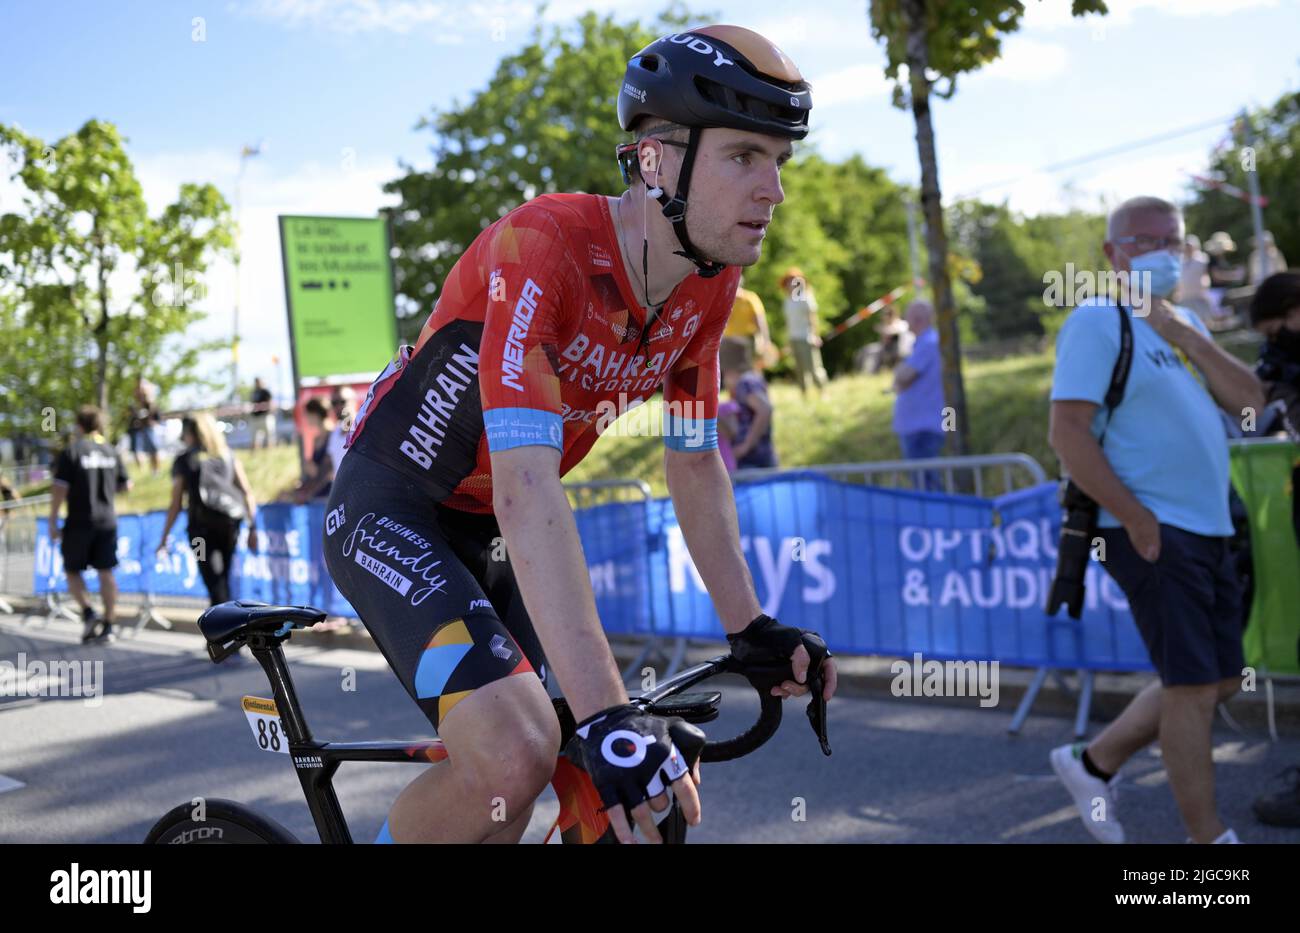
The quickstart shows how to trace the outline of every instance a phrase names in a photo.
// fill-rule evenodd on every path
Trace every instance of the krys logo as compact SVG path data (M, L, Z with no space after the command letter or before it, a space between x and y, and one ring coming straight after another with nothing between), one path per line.
M434 559L431 550L410 557L385 537L379 537L387 531L378 525L374 531L367 528L367 523L375 518L375 513L370 512L362 517L344 543L341 554L346 557L351 556L357 564L403 596L408 598L412 606L420 606L433 592L445 592L446 578L435 570L442 562ZM417 582L423 582L425 586L416 586Z

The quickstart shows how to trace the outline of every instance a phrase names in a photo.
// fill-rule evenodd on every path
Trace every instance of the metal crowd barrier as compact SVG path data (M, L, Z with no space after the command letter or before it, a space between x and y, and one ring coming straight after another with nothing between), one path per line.
M1049 482L1042 466L1032 457L1023 453L1008 453L812 466L799 470L816 472L842 481L889 488L924 489L924 477L928 472L941 477L942 491L949 494L973 494L980 497L991 497ZM1094 673L1083 668L1077 671L1079 687L1075 689L1068 684L1059 669L1042 667L1037 669L1007 729L1014 735L1021 729L1049 675L1063 692L1077 700L1074 728L1077 737L1085 735L1094 687ZM737 484L757 481L797 471L775 469L738 470L734 477Z
M48 516L51 495L46 494L0 504L0 613L15 614L13 606L4 596L36 598L35 576L37 565L38 519ZM35 608L23 613L26 624L46 624L57 619L80 623L82 619L73 607L67 594L54 591L50 584ZM169 630L172 626L170 621L157 611L159 601L152 593L144 592L140 596L136 617L131 624L119 626L119 632L134 634L150 622ZM187 608L207 606L207 601L181 597L165 601ZM134 596L138 594L122 592L121 596Z
M1032 456L1022 453L984 455L821 465L799 468L798 472L813 471L839 480L889 488L919 488L921 476L929 471L942 475L944 493L955 493L970 489L977 496L994 496L1049 481L1042 467ZM794 471L783 469L744 469L733 474L737 483L765 479Z
M0 503L0 613L13 614L13 606L3 598L5 593L12 596L34 596L33 582L36 554L38 516L47 514L51 498L48 494ZM75 619L75 615L54 598L46 600L47 617L65 616Z

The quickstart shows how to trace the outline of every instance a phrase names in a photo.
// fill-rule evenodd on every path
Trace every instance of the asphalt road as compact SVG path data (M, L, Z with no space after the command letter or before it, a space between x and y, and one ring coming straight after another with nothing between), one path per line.
M102 663L102 697L0 697L0 842L139 842L163 812L196 796L238 799L274 818L306 842L317 838L288 758L259 750L239 705L242 695L271 696L262 670L252 660L216 666L208 661L199 635L150 631L111 646L82 648L79 624L23 625L17 617L0 616L0 662L73 660ZM1005 733L1011 709L969 710L931 699L841 697L830 705L831 758L822 757L798 700L787 704L787 721L773 741L746 759L707 767L702 788L705 821L690 837L699 842L1019 842L1090 843L1075 811L1047 764L1048 751L1071 737L1069 719L1033 716L1017 738ZM429 737L429 725L375 652L288 645L287 656L309 725L318 739L348 741ZM1285 766L1300 763L1300 739L1292 735L1273 745L1264 734L1219 730L1214 738L1218 797L1226 820L1246 842L1300 842L1300 831L1262 827L1250 815L1250 802ZM1184 835L1159 757L1149 749L1127 765L1117 807L1131 842L1183 842ZM360 763L341 766L334 782L355 840L372 841L391 803L419 765ZM714 738L742 731L757 713L757 699L744 687L724 687L723 715L705 728ZM539 802L524 841L540 842L558 812L556 799L549 789ZM355 671L355 690L344 690L348 669Z

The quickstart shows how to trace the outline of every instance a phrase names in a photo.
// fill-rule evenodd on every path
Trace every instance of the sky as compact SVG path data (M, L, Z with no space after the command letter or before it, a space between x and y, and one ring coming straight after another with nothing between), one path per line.
M380 189L407 166L429 168L431 131L415 129L420 117L463 103L485 85L500 58L529 43L540 14L535 3L402 0L201 0L112 3L0 0L0 122L53 142L93 117L114 122L122 132L152 214L162 211L185 181L211 182L241 208L241 376L261 374L278 390L287 390L288 341L277 218L278 214L371 215L394 200ZM945 202L972 194L1028 214L1074 207L1096 209L1140 193L1186 199L1189 171L1200 171L1234 113L1300 88L1300 0L1108 0L1109 16L1073 20L1066 0L1030 0L1021 30L1005 41L1001 60L958 82L957 95L932 107ZM812 142L832 160L858 154L902 184L919 179L912 115L892 107L882 51L870 35L863 1L716 0L690 8L762 32L786 51L813 85ZM196 338L231 335L235 288L234 267L223 261L205 276L207 320L193 330ZM569 24L588 8L627 19L629 4L605 0L553 0L541 14L544 26ZM0 212L14 209L15 187L0 176ZM238 183L242 146L261 144ZM1120 153L1049 171L1043 168L1118 149ZM228 354L205 361L206 370L228 369Z

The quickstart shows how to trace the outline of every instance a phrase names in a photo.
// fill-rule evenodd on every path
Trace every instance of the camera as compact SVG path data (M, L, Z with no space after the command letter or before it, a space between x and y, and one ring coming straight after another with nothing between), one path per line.
M1062 605L1066 605L1069 616L1075 620L1081 617L1085 592L1085 577L1092 540L1096 534L1099 505L1070 479L1062 483L1060 499L1064 514L1058 547L1057 567L1050 589L1045 610L1048 615L1055 616Z

